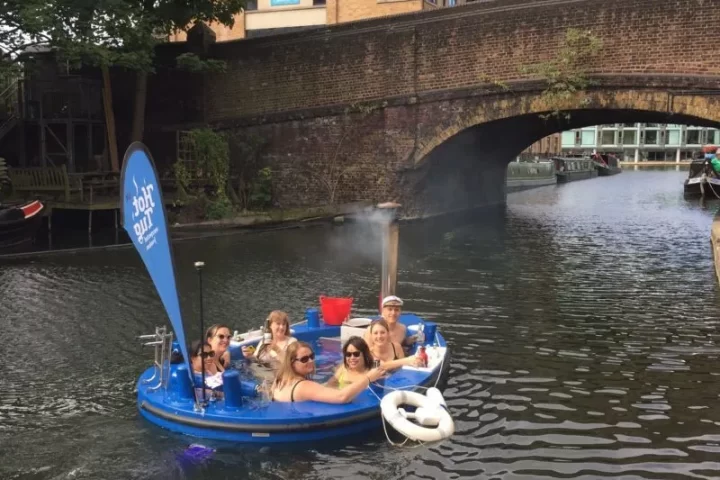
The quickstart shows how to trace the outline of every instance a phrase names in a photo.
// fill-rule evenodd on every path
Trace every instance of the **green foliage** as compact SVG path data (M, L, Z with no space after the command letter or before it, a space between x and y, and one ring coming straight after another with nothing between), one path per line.
M255 178L251 184L251 193L249 198L250 206L258 208L265 208L271 205L272 199L272 171L268 166L259 170Z
M196 179L205 179L209 185L213 187L215 193L218 197L226 196L226 186L228 181L230 168L229 146L227 138L224 134L216 132L208 128L202 128L189 131L189 140L195 162L195 170L194 175Z
M231 174L235 180L234 185L235 190L228 191L230 195L235 197L235 202L244 210L256 208L262 209L271 204L272 198L271 188L272 184L271 172L269 168L260 169L262 149L268 144L266 140L254 134L238 133L230 136L231 156L233 158Z
M203 59L192 53L183 53L176 58L176 65L178 69L195 73L207 72L216 73L224 73L227 69L227 65L224 61L211 59Z
M19 61L18 54L28 47L40 45L49 46L57 51L61 59L76 64L81 62L93 65L107 66L114 65L142 71L151 71L153 62L153 48L159 41L163 41L173 32L187 30L194 21L216 22L231 27L234 22L234 16L244 8L246 0L109 0L103 1L81 0L4 0L0 5L0 23L4 28L0 30L0 71Z
M174 164L173 168L178 189L178 196L181 201L197 204L202 210L206 218L211 219L224 218L232 213L232 203L228 197L227 188L230 168L229 147L227 136L207 128L190 130L184 139L186 152L189 152L189 158L180 159Z
M229 217L233 212L232 204L231 203L227 196L223 195L207 202L205 206L205 218L209 220L218 220Z
M479 80L485 83L489 83L496 87L497 87L504 91L509 91L510 89L509 85L505 82L495 79L486 74L479 75Z
M581 107L588 104L589 98L585 97L578 100L578 95L594 83L587 75L586 70L589 63L599 52L602 48L602 40L597 37L589 30L581 30L572 28L567 30L564 41L554 58L548 61L524 67L523 73L534 75L545 81L546 87L541 96L552 112L543 118L558 117L570 118L568 113L560 113L564 109Z
M184 162L178 161L173 166L174 173L179 195L180 198L184 200L187 196L187 192L189 191L191 185L192 177L190 172Z

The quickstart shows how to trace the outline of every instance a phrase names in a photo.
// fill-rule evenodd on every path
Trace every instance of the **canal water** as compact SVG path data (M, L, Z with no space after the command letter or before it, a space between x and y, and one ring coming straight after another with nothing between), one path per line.
M142 349L135 337L165 322L162 307L137 253L130 249L18 260L0 264L0 340L4 357L0 388L0 479L341 478L483 478L531 479L554 478L717 478L720 474L720 296L713 272L708 230L718 203L703 205L682 199L683 171L626 171L620 175L513 194L502 213L405 225L401 229L399 291L408 308L439 323L453 350L451 374L445 394L456 423L456 435L439 445L390 447L381 433L360 439L287 448L245 446L178 436L139 419L133 393L135 379L151 360L151 351ZM206 322L223 321L240 330L258 326L272 308L286 309L296 322L320 294L354 296L358 314L371 314L379 289L378 240L360 224L186 240L175 245L178 280L188 330L197 332L197 278L191 263L204 259ZM181 454L194 441L218 449L208 461L194 465Z

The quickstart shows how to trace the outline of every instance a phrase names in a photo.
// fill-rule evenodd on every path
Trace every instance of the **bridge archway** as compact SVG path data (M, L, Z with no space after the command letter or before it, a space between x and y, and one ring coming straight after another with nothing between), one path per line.
M404 174L405 190L410 193L406 201L412 211L428 213L463 210L480 206L502 205L505 201L505 178L507 166L521 152L536 141L549 135L567 130L602 124L623 123L664 123L720 128L720 97L711 95L685 94L681 95L658 91L590 92L588 105L581 109L568 109L561 112L570 115L543 119L541 115L549 113L539 94L508 98L497 98L471 108L456 116L456 121L434 131L428 132L414 153L412 160L414 168Z

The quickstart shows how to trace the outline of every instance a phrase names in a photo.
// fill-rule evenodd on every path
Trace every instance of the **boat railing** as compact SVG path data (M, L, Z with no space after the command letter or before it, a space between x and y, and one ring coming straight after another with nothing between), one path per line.
M143 383L150 383L157 381L156 385L148 387L148 391L152 391L156 390L165 384L169 375L169 355L171 351L173 339L173 335L172 331L168 333L166 325L161 327L156 327L154 334L142 335L138 337L141 340L150 340L143 343L143 347L154 347L154 363L155 371L152 377L144 380Z

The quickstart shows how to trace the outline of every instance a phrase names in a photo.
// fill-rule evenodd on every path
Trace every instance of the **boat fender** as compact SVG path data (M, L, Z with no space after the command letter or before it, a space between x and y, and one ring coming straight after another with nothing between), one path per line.
M386 421L396 430L412 440L428 442L440 441L454 435L454 422L447 409L444 399L438 389L430 388L427 395L416 392L397 390L386 395L381 402L381 413ZM410 405L418 408L414 413L409 413L399 407L402 405ZM420 425L413 423L411 419L416 420Z

